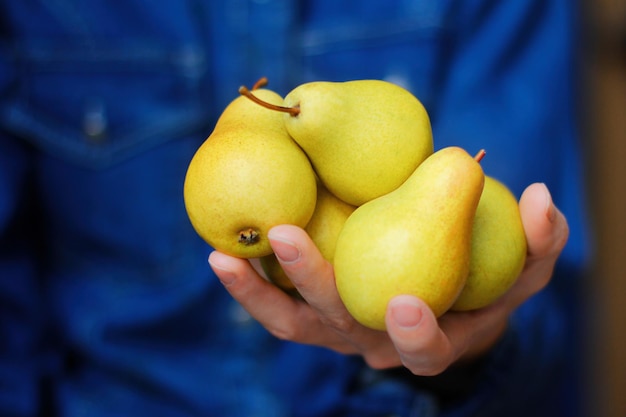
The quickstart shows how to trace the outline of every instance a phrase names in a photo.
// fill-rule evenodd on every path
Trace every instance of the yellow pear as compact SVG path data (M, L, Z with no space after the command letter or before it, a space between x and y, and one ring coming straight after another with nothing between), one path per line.
M284 111L287 130L309 157L317 174L330 192L349 204L356 206L394 190L402 184L423 160L433 152L432 132L428 114L419 100L407 90L389 82L378 80L355 80L343 82L330 82L320 81L301 84L288 93L282 106L272 106L276 109ZM251 99L255 99L254 94L244 91Z
M188 215L194 228L203 239L216 249L230 255L243 258L256 258L273 253L267 237L268 229L279 224L292 224L304 227L310 220L316 204L316 177L308 158L286 131L282 114L257 105L240 95L225 108L212 133L196 152L189 165L184 184L184 199ZM278 104L283 102L282 97L268 89L257 89L254 93L267 102Z
M476 309L484 307L492 303L508 290L515 282L524 267L527 251L527 243L517 200L506 186L492 177L485 176L485 183L475 216L472 235L472 250L469 275L463 290L453 305L451 309L459 311Z
M349 216L356 208L339 199L331 193L318 181L317 188L317 200L315 210L309 222L305 228L310 237L320 251L323 257L332 264L333 262L336 243L339 234L345 222ZM261 265L269 280L287 292L291 292L296 289L282 269L275 256L271 254L260 259Z
M334 261L336 284L340 296L351 315L362 324L373 329L384 330L386 308L390 299L401 294L417 296L426 302L437 317L449 309L463 288L470 269L471 235L474 216L484 184L484 175L479 163L460 147L449 147L438 151L424 161L406 181L396 190L362 205L353 212L344 225L337 242Z
M274 254L270 254L260 258L259 261L263 271L265 274L268 280L281 289L290 294L297 295L297 291L296 288L291 281L282 268L279 262Z

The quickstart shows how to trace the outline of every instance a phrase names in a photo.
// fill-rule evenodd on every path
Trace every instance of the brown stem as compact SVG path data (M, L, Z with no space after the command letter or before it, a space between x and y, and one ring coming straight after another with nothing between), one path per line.
M272 110L284 112L288 113L292 116L296 116L300 113L300 109L298 106L292 107L288 107L276 105L267 102L262 100L257 97L245 86L241 86L238 90L240 94L245 96L254 102L262 106ZM257 86L263 79L262 79L254 85Z
M267 86L268 82L268 80L266 77L262 77L252 86L251 91L257 90L258 89Z
M483 149L482 149L475 155L474 160L475 158L476 162L480 163L482 159L483 159L486 154L486 151Z

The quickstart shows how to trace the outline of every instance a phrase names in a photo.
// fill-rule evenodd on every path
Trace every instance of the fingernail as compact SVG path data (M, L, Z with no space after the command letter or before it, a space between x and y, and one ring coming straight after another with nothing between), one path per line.
M271 243L272 248L276 256L281 262L286 263L293 263L299 260L301 254L299 248L295 244L295 243L287 239L280 237L273 237L271 231L268 236Z
M218 263L220 262L216 262L209 257L208 263L216 274L218 278L224 286L229 286L234 282L236 277L234 273L229 269L225 268Z
M421 309L416 300L411 297L398 296L402 299L395 299L391 311L393 320L403 329L413 329L419 326L422 318L422 314Z
M549 190L545 184L543 184L545 192L546 216L551 223L555 221L557 213Z

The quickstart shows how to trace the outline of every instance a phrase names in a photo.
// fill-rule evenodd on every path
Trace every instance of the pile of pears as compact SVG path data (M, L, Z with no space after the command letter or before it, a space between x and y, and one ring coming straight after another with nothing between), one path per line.
M448 311L466 311L481 308L494 302L513 285L525 264L527 244L516 198L504 184L484 173L479 160L485 155L481 149L474 157L461 147L451 146L435 151L429 117L423 105L413 94L398 85L380 80L357 80L341 82L318 81L301 84L283 97L267 88L263 78L250 89L241 86L239 95L224 109L214 129L192 158L185 178L184 198L188 216L197 233L216 250L239 258L259 258L268 279L287 292L298 294L274 256L266 234L274 225L291 224L305 229L326 260L333 264L337 290L348 311L358 322L373 329L385 330L385 312L390 298L407 293L423 299L438 317Z

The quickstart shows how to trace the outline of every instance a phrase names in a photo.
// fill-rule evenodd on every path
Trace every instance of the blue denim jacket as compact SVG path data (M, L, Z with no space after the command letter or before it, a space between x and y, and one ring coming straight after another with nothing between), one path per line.
M394 1L192 0L141 1L2 0L0 10L0 416L269 416L525 416L555 415L547 400L556 398L567 349L572 342L572 313L564 308L587 253L584 225L573 89L574 12L570 2L537 0ZM205 262L210 248L196 236L187 219L182 199L182 185L187 163L241 83L250 85L263 75L270 79L270 87L283 95L302 81L381 78L406 86L422 100L431 115L436 149L453 143L471 151L487 148L484 171L506 182L518 196L530 182L545 181L570 221L571 237L551 286L517 310L505 337L482 362L432 378L418 378L401 369L374 371L359 358L274 339L230 298Z

